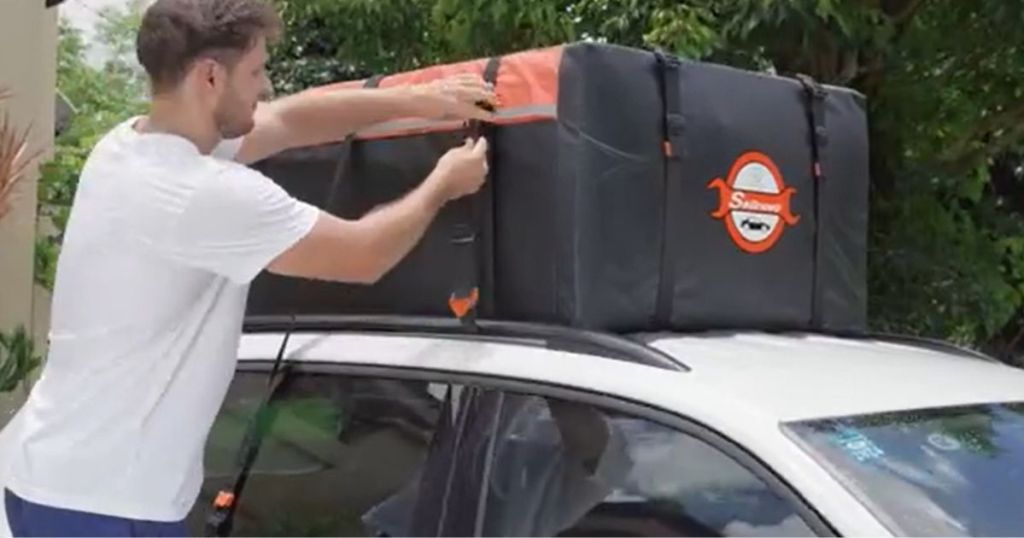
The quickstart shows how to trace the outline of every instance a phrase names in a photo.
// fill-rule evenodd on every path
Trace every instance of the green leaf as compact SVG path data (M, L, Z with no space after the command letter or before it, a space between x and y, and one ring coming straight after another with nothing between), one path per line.
M36 354L33 340L24 326L18 326L12 332L6 333L0 331L0 391L7 392L14 390L36 369L40 366L43 359Z

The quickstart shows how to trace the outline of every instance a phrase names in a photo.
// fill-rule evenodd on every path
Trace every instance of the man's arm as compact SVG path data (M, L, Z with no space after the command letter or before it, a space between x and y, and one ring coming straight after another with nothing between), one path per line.
M477 75L462 75L425 84L378 89L348 88L325 92L303 92L259 105L255 113L255 127L244 139L236 159L243 163L251 163L290 148L321 144L339 140L365 127L391 119L409 117L468 119L490 119L493 114L475 105L479 102L494 103L494 91Z
M347 221L322 212L312 230L302 239L270 263L267 268L270 272L285 276L356 283L373 283L393 268L418 242L442 206L450 200L476 192L482 186L486 172L486 139L481 138L474 144L468 141L466 145L453 149L443 156L430 176L416 189L398 201L379 208L357 221Z

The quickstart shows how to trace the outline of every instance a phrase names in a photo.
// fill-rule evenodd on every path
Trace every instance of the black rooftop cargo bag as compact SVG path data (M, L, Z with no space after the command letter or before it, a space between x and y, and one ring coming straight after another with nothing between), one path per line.
M409 256L375 285L360 285L292 280L264 273L251 289L247 314L374 314L451 316L451 298L478 289L477 315L482 318L544 322L615 332L718 329L863 331L866 321L866 265L868 146L865 103L853 90L820 85L811 79L778 77L613 45L578 43L320 87L309 92L364 86L392 87L472 71L494 81L500 102L496 121L479 126L411 118L382 123L339 143L284 152L254 165L296 196L346 218L357 218L378 205L397 199L423 180L443 153L470 133L486 136L491 144L490 177L482 192L447 206Z

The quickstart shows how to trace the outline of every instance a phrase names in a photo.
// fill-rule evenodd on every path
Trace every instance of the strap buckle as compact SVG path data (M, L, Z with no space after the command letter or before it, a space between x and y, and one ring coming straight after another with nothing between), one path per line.
M228 536L231 532L231 526L235 500L236 498L233 492L226 490L220 490L213 502L213 509L208 515L206 521L206 536Z

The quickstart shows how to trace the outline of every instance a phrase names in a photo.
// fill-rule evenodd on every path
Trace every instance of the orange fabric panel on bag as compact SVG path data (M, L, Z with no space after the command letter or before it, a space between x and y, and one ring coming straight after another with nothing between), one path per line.
M502 57L496 83L497 92L503 108L507 108L557 104L558 86L558 74L563 50L561 46L552 48L533 50Z
M554 117L558 93L558 73L563 50L562 45L541 49L534 49L502 56L495 82L495 92L499 102L497 110L499 114L494 123L504 125L550 119ZM467 73L482 75L490 59L484 58L462 62L432 66L382 77L378 87L385 88L425 83L444 78ZM358 135L361 139L390 137L453 130L458 126L449 121L425 121L411 121L419 125L398 127ZM347 88L361 88L365 80L354 80L320 86L305 91L318 93ZM403 119L399 118L393 123L402 124Z

